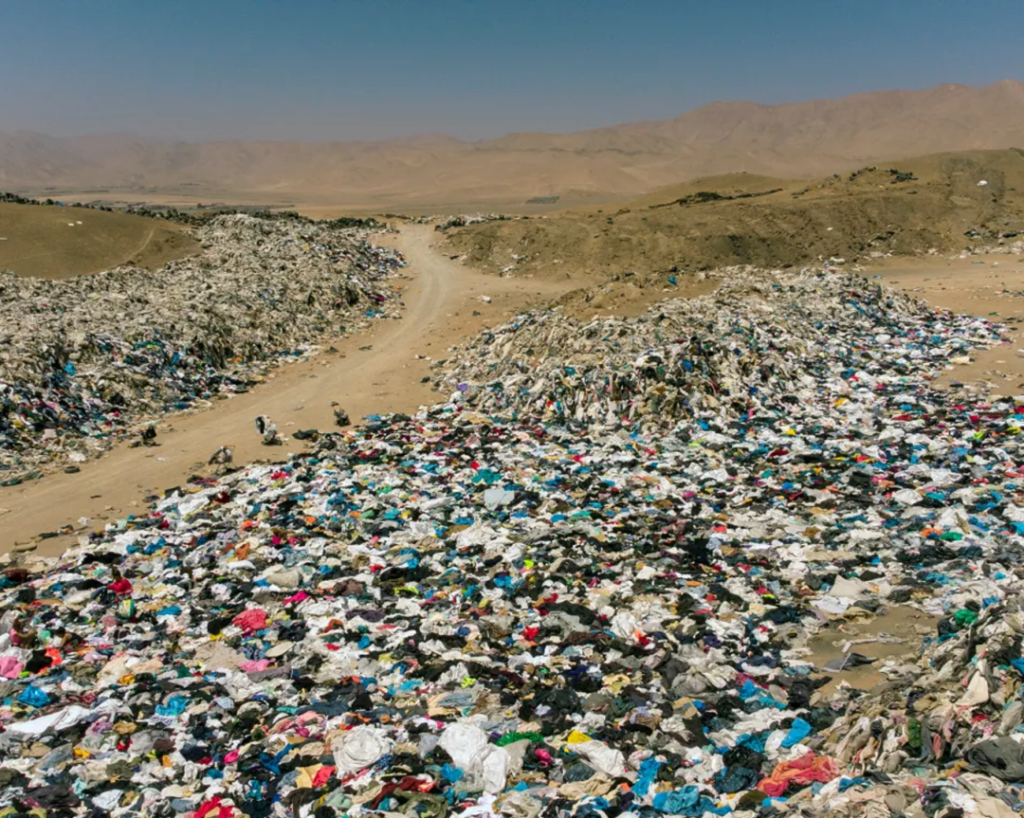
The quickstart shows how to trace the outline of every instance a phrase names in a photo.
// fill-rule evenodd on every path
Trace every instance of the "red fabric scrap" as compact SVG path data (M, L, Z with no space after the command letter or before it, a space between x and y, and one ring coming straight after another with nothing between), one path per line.
M771 775L758 783L757 789L771 797L781 797L790 783L805 785L815 782L827 783L839 775L837 765L833 759L809 752L793 761L780 763L774 769Z

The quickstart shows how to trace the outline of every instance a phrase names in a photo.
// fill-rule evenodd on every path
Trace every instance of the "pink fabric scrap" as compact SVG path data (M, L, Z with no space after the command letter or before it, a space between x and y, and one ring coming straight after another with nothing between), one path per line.
M10 679L15 679L19 677L24 667L23 663L19 661L16 657L10 656L0 657L0 676Z
M261 609L251 609L242 612L233 619L233 623L247 633L258 631L265 629L267 625L267 613Z

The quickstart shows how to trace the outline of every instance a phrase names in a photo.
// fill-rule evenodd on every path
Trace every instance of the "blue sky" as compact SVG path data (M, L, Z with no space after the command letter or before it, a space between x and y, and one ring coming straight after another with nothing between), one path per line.
M374 139L437 131L475 140L515 131L570 131L642 119L664 119L722 98L778 103L892 88L921 88L949 81L974 85L1024 77L1020 2L993 0L967 3L950 0L703 0L501 0L2 0L0 18L0 130L34 129L57 135L120 132L184 139Z

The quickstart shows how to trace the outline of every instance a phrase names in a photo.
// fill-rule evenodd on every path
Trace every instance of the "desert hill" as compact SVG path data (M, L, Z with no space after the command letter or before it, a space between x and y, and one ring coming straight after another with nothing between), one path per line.
M98 272L129 263L147 269L155 269L172 260L198 252L199 244L178 225L165 220L92 209L2 202L0 206L0 270L9 270L25 276L53 279Z
M716 174L735 172L806 178L859 167L882 159L942 152L1024 146L1024 83L1008 80L984 87L944 85L920 91L885 91L771 107L744 101L715 103L664 121L639 122L568 134L521 133L474 143L434 134L374 142L319 143L231 141L197 143L163 141L120 135L55 137L25 131L0 133L0 188L39 194L47 189L97 195L158 193L203 198L215 193L378 206L450 201L513 202L540 195L605 198L638 195L660 185Z
M479 223L446 231L447 249L472 265L494 274L577 280L582 286L595 281L612 281L619 301L632 298L641 307L668 287L689 287L701 270L743 264L772 268L842 258L843 263L868 262L886 255L907 255L1019 244L1024 238L1024 151L1013 149L938 154L872 165L807 181L738 174L721 175L660 188L636 199L535 218ZM668 275L677 273L675 283L666 283Z

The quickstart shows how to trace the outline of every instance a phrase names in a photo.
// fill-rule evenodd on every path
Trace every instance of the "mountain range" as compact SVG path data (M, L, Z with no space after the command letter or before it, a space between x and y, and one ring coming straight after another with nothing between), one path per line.
M949 84L918 91L884 91L783 105L763 105L750 102L718 102L663 121L636 122L565 134L517 133L490 140L471 142L435 133L373 142L226 141L186 142L113 134L60 137L25 131L0 132L0 189L36 193L45 189L129 194L142 191L201 196L211 194L361 204L461 201L509 201L556 194L565 200L636 195L660 186L718 173L745 172L788 177L811 177L902 157L947 151L1024 146L1024 82L1006 80L982 87Z

